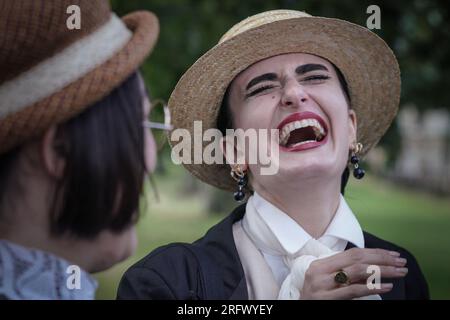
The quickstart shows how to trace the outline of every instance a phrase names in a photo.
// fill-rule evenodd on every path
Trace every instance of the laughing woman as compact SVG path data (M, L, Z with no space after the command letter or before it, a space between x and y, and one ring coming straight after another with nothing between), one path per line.
M252 163L240 145L233 147L226 136L221 143L228 165L186 165L187 169L201 180L220 188L234 191L235 200L241 201L249 194L248 200L194 244L173 244L157 249L128 270L121 282L118 298L185 299L428 299L427 284L415 259L408 251L363 231L343 195L350 171L358 180L365 175L358 162L380 139L392 122L397 112L400 92L400 79L397 61L385 42L367 29L345 21L311 16L299 11L275 10L253 16L236 25L223 36L220 43L199 59L184 75L173 92L170 102L176 128L186 128L192 133L194 120L203 120L203 129L218 128L225 135L227 129L278 129L279 135L268 140L270 155L278 155L278 172L274 175L262 175L260 163ZM380 271L381 281L372 287L367 280L374 270ZM233 159L236 154L244 154L245 162L237 165Z

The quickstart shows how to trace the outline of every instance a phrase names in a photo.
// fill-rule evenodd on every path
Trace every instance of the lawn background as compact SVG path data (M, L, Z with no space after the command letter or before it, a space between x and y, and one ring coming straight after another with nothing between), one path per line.
M351 179L347 188L345 197L361 224L363 229L380 237L408 249L417 259L429 284L432 299L450 299L450 200L401 187L368 174L364 179L357 181ZM139 245L133 256L109 270L95 275L99 282L97 299L114 299L121 276L128 267L157 247L166 243L179 241L190 242L200 237L214 224L220 221L225 215L207 213L207 188L193 195L183 195L182 186L187 174L182 168L171 166L170 170L155 176L160 198L158 203L147 186L147 208L144 208L138 227ZM230 200L230 209L234 205Z

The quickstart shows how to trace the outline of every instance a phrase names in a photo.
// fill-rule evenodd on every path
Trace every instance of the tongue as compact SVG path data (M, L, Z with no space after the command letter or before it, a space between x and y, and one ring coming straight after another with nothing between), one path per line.
M290 136L286 144L286 146L288 146L296 144L304 141L311 140L315 141L316 140L316 136L314 132L312 127L306 127L302 128L296 129L290 133Z

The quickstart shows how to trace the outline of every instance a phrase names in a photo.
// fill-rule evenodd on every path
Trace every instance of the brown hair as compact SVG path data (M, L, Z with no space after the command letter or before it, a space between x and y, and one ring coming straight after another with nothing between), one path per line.
M58 127L57 137L62 138L63 144L56 149L65 159L65 170L53 199L53 206L51 218L51 229L54 234L70 233L85 238L95 237L100 231L107 229L118 232L132 224L136 220L145 172L143 118L143 95L139 87L139 73L135 72L109 95L94 104L79 115L69 120ZM21 146L0 156L0 202L4 198L13 179L14 164L20 153Z

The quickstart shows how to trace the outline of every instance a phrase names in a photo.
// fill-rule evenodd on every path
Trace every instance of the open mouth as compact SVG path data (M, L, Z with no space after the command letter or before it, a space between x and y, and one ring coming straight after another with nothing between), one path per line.
M325 143L327 135L327 128L325 123L321 117L314 113L310 112L294 113L288 117L278 126L279 132L279 145L289 151L294 151L307 149L321 145Z

